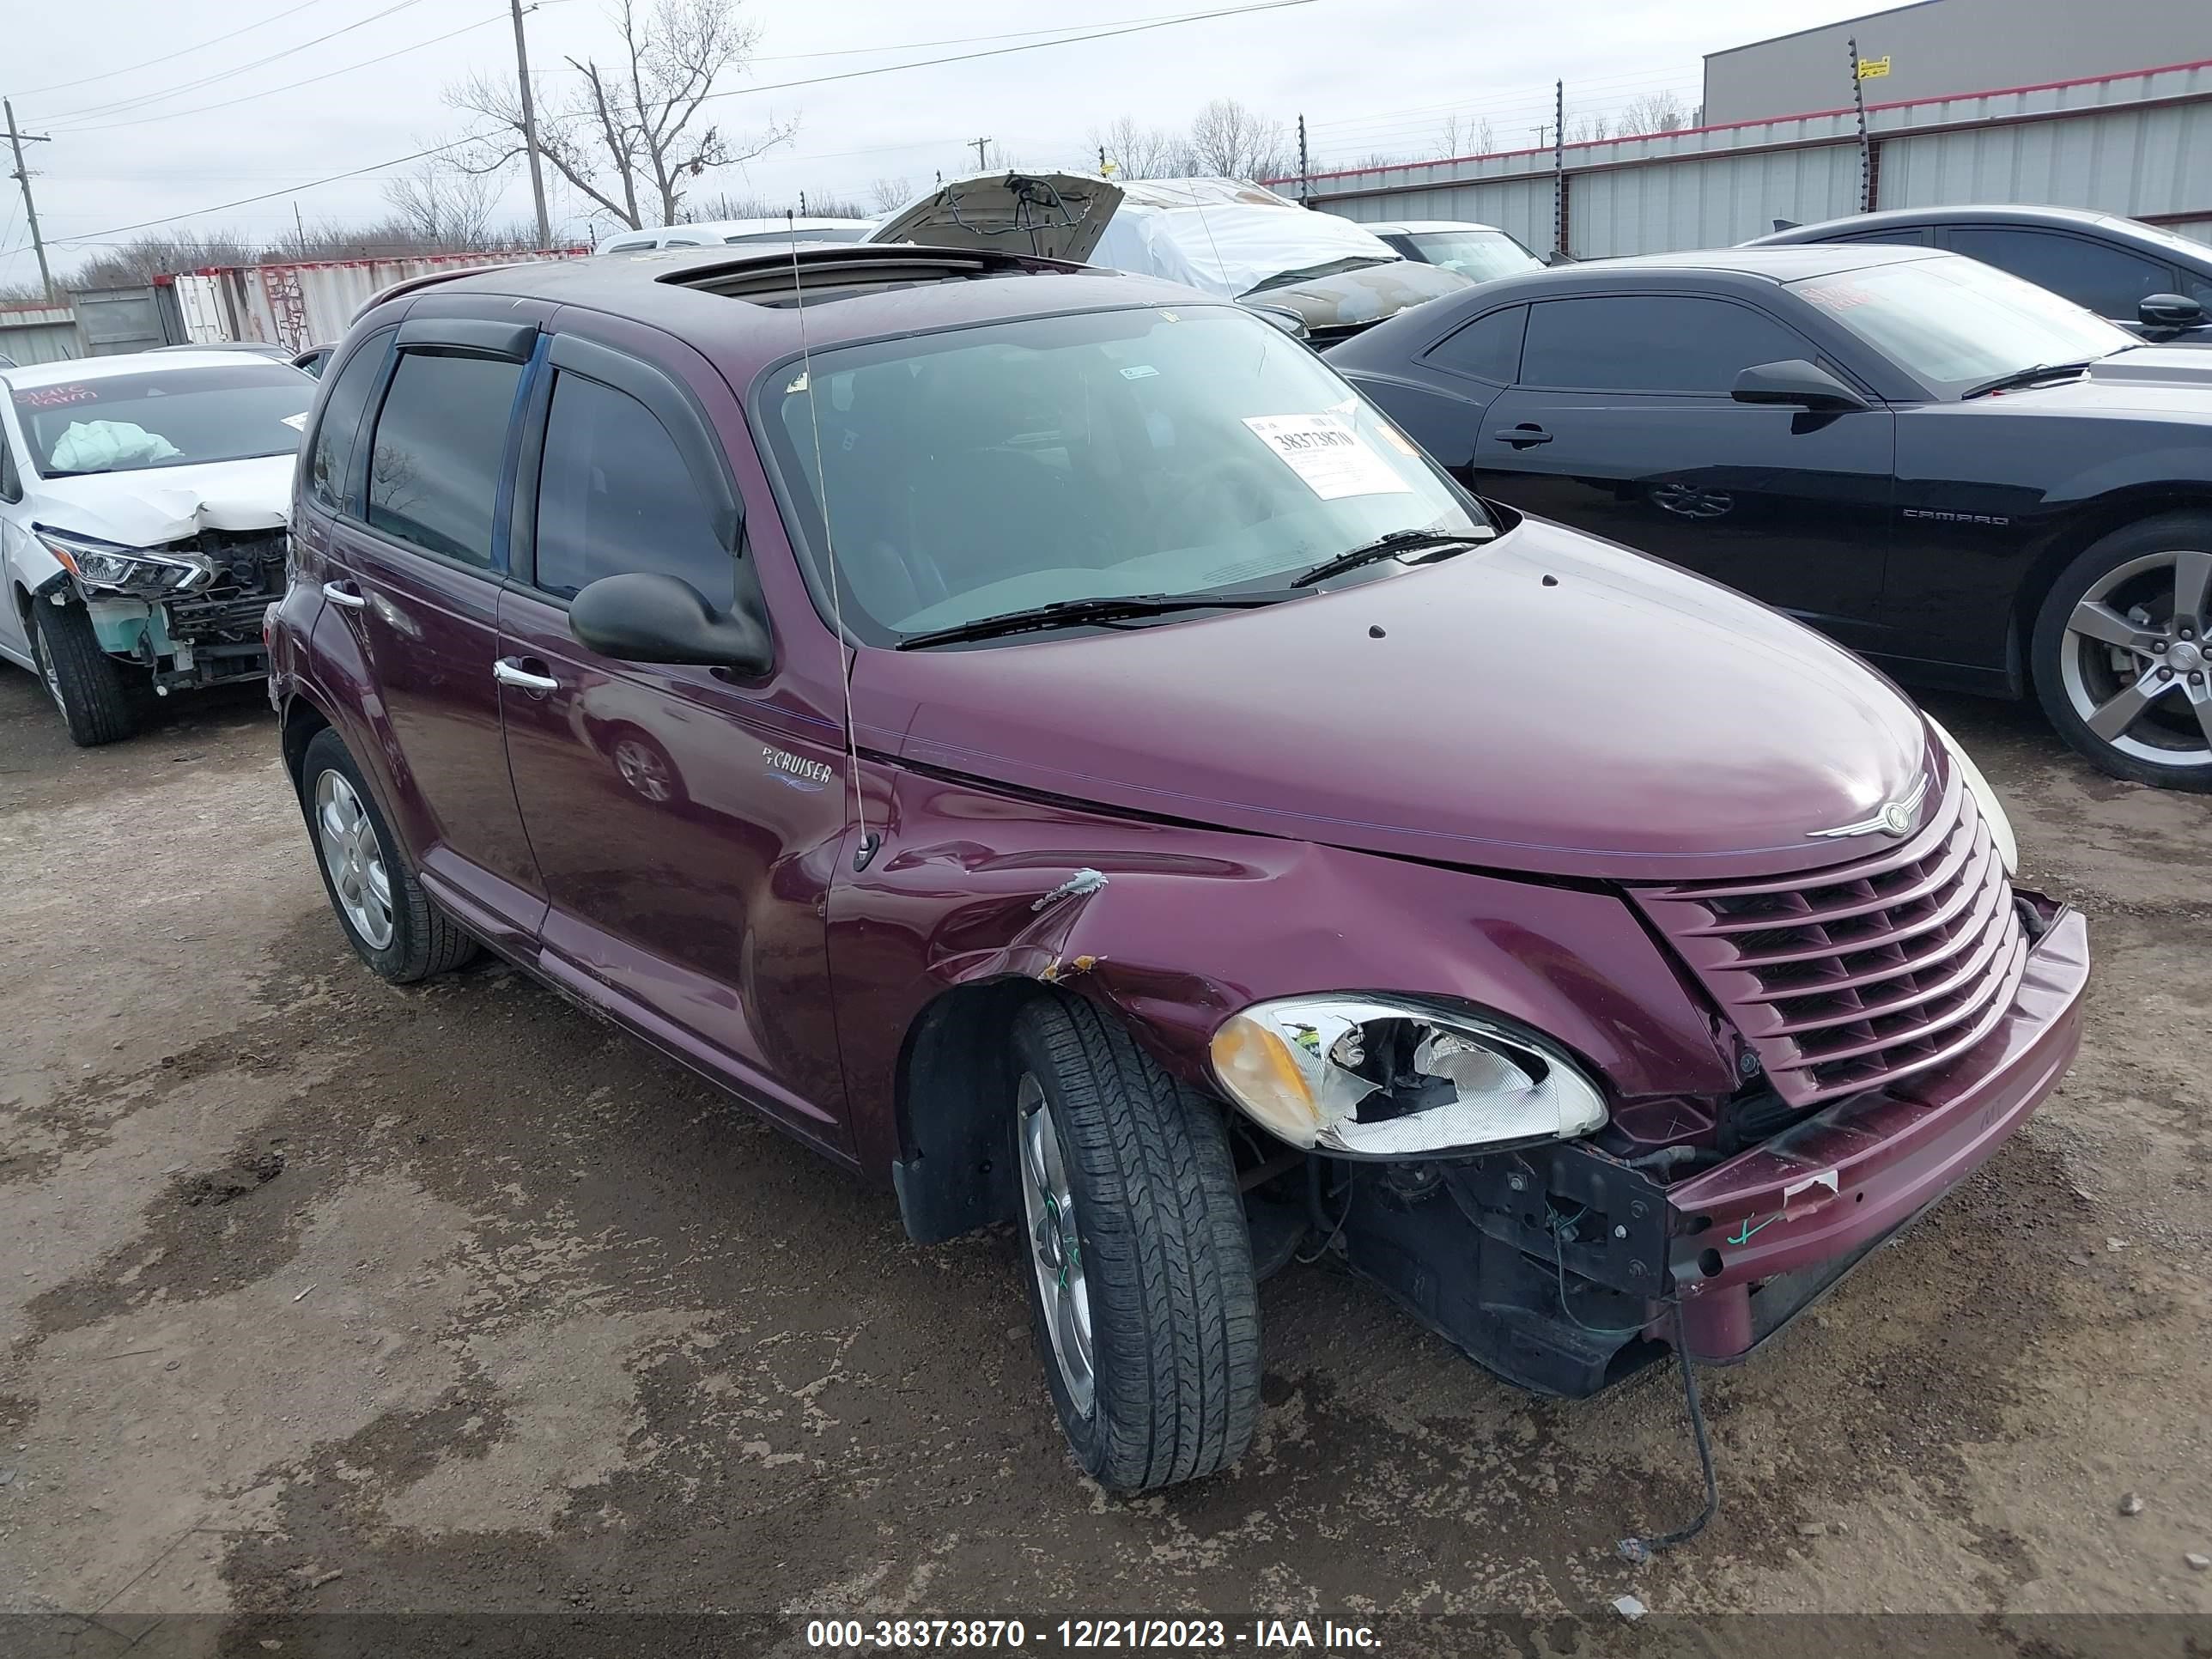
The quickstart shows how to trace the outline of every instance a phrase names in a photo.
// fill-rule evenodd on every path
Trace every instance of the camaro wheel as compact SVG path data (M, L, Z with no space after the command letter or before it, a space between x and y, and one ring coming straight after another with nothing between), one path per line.
M410 982L460 966L478 950L474 939L437 908L422 890L380 812L353 758L335 731L325 727L311 740L304 755L297 786L330 902L356 953L379 975L392 983Z
M2032 653L2037 693L2055 726L2086 757L2112 775L2161 787L2212 792L2212 650L2205 634L2212 617L2212 514L2180 513L2143 521L2107 535L2085 551L2058 577L2039 614Z
M1256 1420L1261 1367L1256 1288L1243 1205L1218 1109L1170 1078L1127 1035L1086 1002L1045 999L1027 1006L1016 1021L1012 1138L1019 1182L1035 1340L1062 1425L1081 1466L1104 1486L1123 1492L1159 1486L1212 1473L1234 1462L1248 1446Z
M72 740L80 746L94 746L128 738L137 729L137 712L118 664L100 646L90 617L81 605L56 605L41 600L33 605L32 646L43 683L65 721Z

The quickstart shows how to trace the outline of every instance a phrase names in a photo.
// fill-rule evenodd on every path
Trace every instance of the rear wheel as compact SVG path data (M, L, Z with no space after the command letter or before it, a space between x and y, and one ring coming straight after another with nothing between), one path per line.
M1086 1002L1042 999L1026 1006L1016 1021L1013 1147L1021 1186L1034 1339L1063 1428L1082 1468L1107 1488L1133 1492L1203 1476L1232 1463L1248 1447L1256 1419L1261 1368L1257 1295L1244 1212L1220 1114L1210 1102L1176 1083L1121 1029Z
M80 746L96 746L130 737L137 726L137 707L127 688L120 665L101 647L91 618L82 605L33 602L30 639L42 681L66 723L71 739Z
M2062 572L2039 612L2031 653L2036 690L2054 726L2084 756L2112 775L2159 787L2212 792L2212 648L2206 634L2212 619L2212 513L2176 513L2129 526L2099 540Z
M391 983L408 983L459 967L477 953L477 942L428 897L380 813L356 763L335 730L326 727L315 734L303 755L297 787L330 902L355 951L369 967Z

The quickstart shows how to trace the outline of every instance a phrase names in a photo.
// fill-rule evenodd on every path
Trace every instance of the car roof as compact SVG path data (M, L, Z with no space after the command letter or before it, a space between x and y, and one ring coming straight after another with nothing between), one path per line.
M1404 234L1468 230L1497 232L1500 227L1475 222L1419 220L1382 222L1360 222L1364 228L1379 234Z
M202 347L70 360L1 369L0 374L12 387L26 388L106 378L126 374L161 374L213 367L233 370L244 367L240 357L256 358L261 356ZM272 368L289 366L280 357L260 358Z
M1177 283L1021 254L895 245L823 244L762 256L747 248L665 249L476 270L410 289L364 314L388 322L398 309L426 305L421 314L435 314L444 296L501 295L603 312L668 332L724 366L745 373L805 346L818 349L906 332L929 332L997 321L1149 305L1234 305ZM805 306L794 305L790 273L795 261L804 274Z
M1888 228L1910 228L1945 224L2011 224L2064 228L2092 228L2123 235L2139 234L2147 228L2120 216L2091 210L2045 205L2018 204L1968 204L1881 210L1794 226L1753 239L1745 246L1766 246L1819 240L1832 234L1848 234Z
M1933 248L1873 245L1816 243L1696 250L1590 260L1545 273L1556 278L1639 270L1722 272L1786 283L1835 271L1887 264L1961 257Z

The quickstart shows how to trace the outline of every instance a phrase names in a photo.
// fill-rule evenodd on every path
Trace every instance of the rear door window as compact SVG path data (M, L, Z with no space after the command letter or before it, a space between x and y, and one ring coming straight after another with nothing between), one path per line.
M507 359L410 349L401 356L374 428L368 486L368 523L386 534L430 552L487 568L494 565L493 524L507 439L524 365Z
M1726 396L1742 369L1756 364L1814 356L1814 349L1792 330L1746 305L1690 295L1605 295L1546 301L1530 307L1519 379L1521 385L1540 388Z
M1439 367L1503 386L1512 384L1520 368L1527 306L1513 306L1489 313L1464 325L1430 350L1429 361Z
M1952 250L2005 270L2057 293L2109 319L2134 319L2142 300L2152 294L2173 291L2174 274L2170 265L2113 246L2065 234L2002 227L1956 227L1949 234Z
M536 515L535 586L568 598L603 576L643 570L669 574L689 583L718 609L727 609L734 601L734 556L715 533L706 502L675 444L655 415L635 398L574 374L562 372L556 380L545 430Z
M369 337L346 360L325 398L312 443L308 471L309 491L317 501L334 512L350 512L354 505L349 491L353 460L362 418L395 329L387 329Z

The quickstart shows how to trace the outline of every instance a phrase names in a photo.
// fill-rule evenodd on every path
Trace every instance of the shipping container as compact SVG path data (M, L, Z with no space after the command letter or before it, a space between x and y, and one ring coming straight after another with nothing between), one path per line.
M552 250L421 255L372 259L271 264L249 267L211 267L155 279L171 292L186 339L201 343L228 340L263 341L295 351L337 341L362 307L378 294L400 282L443 271L459 271L511 264L588 257L588 247Z
M0 306L0 359L17 366L68 361L83 355L74 311L70 306Z

